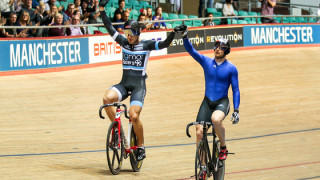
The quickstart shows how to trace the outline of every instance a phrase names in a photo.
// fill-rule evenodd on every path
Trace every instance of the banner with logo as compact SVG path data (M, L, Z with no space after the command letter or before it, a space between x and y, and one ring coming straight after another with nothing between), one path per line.
M88 43L90 64L95 63L113 61L122 59L122 50L119 44L114 41L111 36L107 35L105 36L99 36L89 37L89 39Z
M188 33L188 38L191 43L196 50L205 50L205 43L204 30L190 30ZM168 46L168 54L174 53L185 52L187 52L186 51L183 44L183 40L181 34L176 34L174 39L171 44L169 48ZM170 33L169 31L168 34Z
M19 40L1 41L0 45L1 51L0 67L0 71L24 70L29 69L36 69L69 66L83 64L87 64L89 61L87 50L88 50L88 45L87 38L76 38L72 39L63 39L41 40Z
M107 36L99 36L89 37L89 50L90 64L94 63L105 62L111 61L122 60L122 49L120 45L114 41L112 37L109 35L105 35ZM139 36L143 40L149 40L162 41L166 39L166 32L144 32ZM163 55L167 54L167 48L160 50L155 50L151 51L150 56L156 56Z
M214 46L214 44L218 39L223 38L228 39L229 43L230 43L231 47L242 47L243 45L243 29L242 27L238 27L234 28L223 28L209 29L205 29L205 33L206 49L208 50L212 50Z
M279 25L257 26L244 26L244 32L246 35L244 41L244 46L256 46L277 45L301 44L313 44L320 43L320 25L307 25L309 24L303 25L304 24L298 25L289 25Z

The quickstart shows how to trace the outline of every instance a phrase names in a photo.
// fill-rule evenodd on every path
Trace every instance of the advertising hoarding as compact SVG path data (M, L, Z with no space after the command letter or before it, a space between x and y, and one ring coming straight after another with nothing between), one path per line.
M316 44L320 43L320 25L310 25L306 24L306 25L300 24L302 25L289 25L255 26L244 26L244 31L245 37L244 42L244 46L256 46L277 45L281 45L304 44Z
M122 60L122 50L120 45L113 40L113 39L110 35L107 35L103 36L99 36L89 37L89 50L90 64L94 63L105 62L113 61ZM166 39L166 32L142 32L140 36L141 40L151 40L162 41ZM167 48L160 50L152 50L150 56L154 56L165 55L167 54Z
M242 27L236 27L232 28L223 28L211 29L207 29L205 30L206 48L208 50L212 50L214 46L214 44L218 39L223 38L228 39L229 43L230 43L231 47L242 47L243 45L243 32Z
M65 39L43 40L33 40L1 41L0 46L2 50L2 54L0 64L0 71L22 70L31 69L37 69L68 66L74 65L87 64L89 61L89 59L87 51L88 47L87 38L75 38L73 39Z

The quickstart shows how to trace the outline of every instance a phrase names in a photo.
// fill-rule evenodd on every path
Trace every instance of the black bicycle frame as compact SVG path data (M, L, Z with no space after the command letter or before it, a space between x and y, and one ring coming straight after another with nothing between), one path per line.
M199 125L199 124L203 126L203 137L201 141L203 141L205 144L205 148L206 148L208 152L209 160L208 165L210 166L209 168L211 172L217 171L218 167L218 165L216 155L215 153L217 153L216 150L217 149L215 141L216 137L217 137L214 130L214 126L212 122L205 122L201 121L203 122L193 122L187 125L186 132L187 136L190 137L192 136L189 133L189 127L193 125ZM207 136L211 136L212 134L213 138L213 141L212 152L213 150L212 155L209 147L209 142ZM209 131L210 126L212 126L212 133L207 133L208 129Z

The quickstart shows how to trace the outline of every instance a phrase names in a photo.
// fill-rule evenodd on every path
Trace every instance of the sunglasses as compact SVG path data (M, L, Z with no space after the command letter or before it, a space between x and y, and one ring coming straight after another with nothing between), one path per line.
M134 31L130 29L124 29L124 33L128 38L129 34L131 36L135 36L141 34L138 32Z
M215 50L219 47L221 50L225 51L229 48L228 47L225 43L220 42L216 42L214 46L214 50Z

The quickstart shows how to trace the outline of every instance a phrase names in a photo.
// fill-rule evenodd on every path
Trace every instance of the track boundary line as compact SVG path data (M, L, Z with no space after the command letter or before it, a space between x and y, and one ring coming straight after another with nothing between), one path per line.
M75 154L80 153L90 153L99 152L103 152L106 150L89 150L85 151L73 151L61 152L43 153L39 153L21 154L14 154L0 155L0 159L2 157L16 157L31 156L35 156L54 155ZM312 131L316 131L320 130L320 128L314 128L310 129L300 130L290 131L286 132L269 134L256 136L240 138L225 140L228 141L237 141L249 139L253 139L266 137L283 135L297 133L308 132ZM146 146L146 148L156 148L182 146L195 145L195 143L186 143L184 144L176 144L162 145Z

